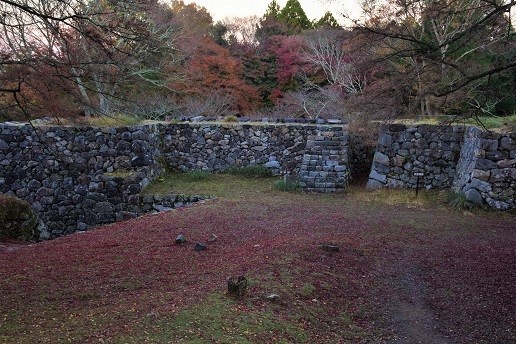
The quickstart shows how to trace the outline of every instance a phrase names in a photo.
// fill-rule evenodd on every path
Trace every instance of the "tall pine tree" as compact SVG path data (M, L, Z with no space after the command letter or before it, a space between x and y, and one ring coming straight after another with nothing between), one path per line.
M315 21L314 27L318 28L319 27L326 27L339 28L341 27L331 12L327 11L322 18L320 18L316 23Z
M280 7L276 0L272 0L272 2L268 5L267 9L258 26L255 34L257 39L260 43L264 43L269 37L276 35L286 35L289 33L286 25L280 18Z
M279 19L287 25L289 33L292 34L300 33L302 30L311 29L313 24L311 23L298 0L288 0L285 6L279 13Z
M278 18L280 11L280 7L276 0L272 0L270 4L268 5L267 9L263 18L266 19L267 17Z

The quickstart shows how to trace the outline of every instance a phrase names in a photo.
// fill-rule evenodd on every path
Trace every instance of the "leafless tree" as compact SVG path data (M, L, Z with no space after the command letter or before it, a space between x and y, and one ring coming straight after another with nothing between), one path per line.
M338 88L324 87L325 88L309 89L287 92L277 106L275 112L275 117L291 117L293 116L314 119L321 118L340 118L344 117L346 109L345 103L342 97L342 93Z
M305 61L323 73L328 84L338 87L347 93L354 94L362 93L367 84L367 79L365 75L357 70L350 56L349 52L346 52L343 46L343 30L331 30L325 29L323 30L317 30L314 34L307 36L307 41L306 43L307 49L303 56ZM309 81L310 77L305 79Z
M260 22L260 18L256 16L251 16L247 17L230 17L223 19L222 24L227 30L224 38L228 41L246 45L249 46L257 46L259 42L256 37L256 30Z
M0 93L4 96L11 95L19 110L28 115L31 103L30 97L25 96L23 91L30 87L31 80L37 80L38 85L33 88L41 88L42 83L52 90L57 83L82 102L85 114L89 114L95 111L102 114L109 112L111 102L129 78L138 78L156 82L156 77L149 78L149 70L155 67L141 62L164 47L162 42L173 43L167 28L159 28L148 14L156 10L157 2L152 0L111 0L107 1L65 0L0 0L0 75L9 75L0 79ZM23 72L11 73L16 67ZM42 71L48 74L42 76Z

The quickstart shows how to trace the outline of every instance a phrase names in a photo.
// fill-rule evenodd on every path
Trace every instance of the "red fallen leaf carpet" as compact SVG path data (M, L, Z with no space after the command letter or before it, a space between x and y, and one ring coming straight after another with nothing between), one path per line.
M351 192L335 195L284 193L260 186L230 197L223 197L202 204L101 227L90 231L32 245L9 242L0 244L0 343L358 343L363 342L432 343L516 343L516 223L514 214L487 212L469 212L432 204L414 206L367 200ZM247 295L240 300L225 295L227 278L243 275L248 279ZM193 248L195 242L205 242L213 232L219 238L197 253ZM174 244L178 233L184 233L188 241L182 245ZM338 246L338 252L322 249L322 243Z

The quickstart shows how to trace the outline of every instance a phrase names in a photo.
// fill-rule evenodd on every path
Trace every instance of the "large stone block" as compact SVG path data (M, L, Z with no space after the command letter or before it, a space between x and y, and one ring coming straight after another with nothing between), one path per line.
M489 170L498 168L497 164L493 161L488 159L480 158L476 160L475 167L476 169L485 170Z
M382 183L385 183L387 179L387 176L383 174L381 174L374 170L373 170L370 172L369 179L373 179Z
M387 133L382 133L379 138L377 143L385 147L389 147L392 145L393 141L393 139L391 135Z
M388 156L382 153L378 152L376 152L373 158L373 161L377 163L382 165L389 166L390 160Z

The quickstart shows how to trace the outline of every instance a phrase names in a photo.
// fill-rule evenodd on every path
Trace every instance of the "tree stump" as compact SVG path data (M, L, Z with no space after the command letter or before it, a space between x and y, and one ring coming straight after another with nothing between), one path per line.
M241 298L245 295L248 283L246 278L244 276L240 276L236 278L232 277L228 279L227 285L227 292L228 294L237 298Z

